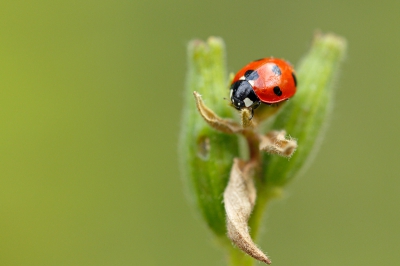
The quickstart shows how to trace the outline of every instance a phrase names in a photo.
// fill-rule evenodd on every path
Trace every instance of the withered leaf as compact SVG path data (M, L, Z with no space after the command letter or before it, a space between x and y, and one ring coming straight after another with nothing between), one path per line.
M201 115L208 124L215 129L225 133L229 133L229 134L242 132L242 130L241 126L229 119L225 119L221 118L218 116L210 109L205 105L200 94L196 91L193 93L195 98L197 107Z
M224 202L227 218L227 226L228 236L235 245L247 254L260 261L270 264L272 263L267 256L258 248L252 240L249 233L248 222L249 218L254 206L256 197L256 190L254 185L252 176L255 165L250 162L246 162L236 158L233 164L230 175L230 179L224 193Z
M265 135L260 135L260 146L259 144L260 149L269 153L274 154L289 158L292 156L295 151L297 147L297 141L291 138L286 138L286 132L283 130L280 131L272 131Z

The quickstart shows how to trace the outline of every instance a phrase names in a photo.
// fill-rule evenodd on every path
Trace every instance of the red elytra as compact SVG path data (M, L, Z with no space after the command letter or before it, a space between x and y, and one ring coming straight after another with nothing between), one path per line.
M281 102L290 98L295 94L297 84L294 70L291 64L284 60L275 58L264 58L250 63L237 72L232 82L231 89L231 98L232 102L237 109L254 106L255 109L260 102L268 104L272 104ZM251 87L257 97L252 96Z

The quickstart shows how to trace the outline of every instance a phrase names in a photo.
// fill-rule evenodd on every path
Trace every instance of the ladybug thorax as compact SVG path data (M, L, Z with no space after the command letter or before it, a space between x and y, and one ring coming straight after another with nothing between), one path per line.
M257 72L250 70L245 72L243 76L238 79L237 81L232 83L230 90L230 97L231 101L236 109L241 109L247 107L251 107L260 103L260 101L256 94L255 94L253 86L254 86L254 82L258 77Z

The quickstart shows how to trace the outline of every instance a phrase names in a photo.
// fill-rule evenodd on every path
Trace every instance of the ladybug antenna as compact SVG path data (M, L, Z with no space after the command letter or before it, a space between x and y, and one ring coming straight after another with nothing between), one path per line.
M225 97L222 99L228 101L228 105L234 107L236 107L232 104L231 100Z

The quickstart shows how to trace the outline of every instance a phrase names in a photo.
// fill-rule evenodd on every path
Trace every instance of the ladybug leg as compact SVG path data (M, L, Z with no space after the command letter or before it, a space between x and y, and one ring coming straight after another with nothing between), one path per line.
M251 107L250 110L251 108L251 117L249 118L249 122L254 116L254 108Z
M251 120L254 116L254 110L260 106L261 104L260 100L259 102L258 100L251 108L250 106L251 112L251 117L248 119Z
M252 108L253 110L257 108L261 105L261 101L257 101L253 106Z

